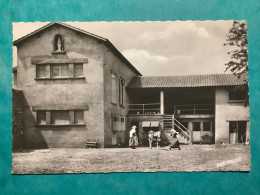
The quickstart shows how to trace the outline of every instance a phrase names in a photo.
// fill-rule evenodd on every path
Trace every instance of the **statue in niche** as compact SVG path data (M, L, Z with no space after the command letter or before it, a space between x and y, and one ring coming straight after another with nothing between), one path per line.
M62 51L62 41L60 36L58 36L57 39L56 46L57 50L55 51L60 52Z

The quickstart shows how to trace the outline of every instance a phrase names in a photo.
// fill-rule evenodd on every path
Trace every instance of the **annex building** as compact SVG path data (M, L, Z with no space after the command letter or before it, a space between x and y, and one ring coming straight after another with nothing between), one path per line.
M13 42L13 45L17 47L17 66L13 70L13 146L31 148L72 147L82 148L87 140L97 140L101 147L109 147L121 145L127 145L131 126L136 124L139 140L143 146L148 143L147 134L151 129L155 131L162 130L162 140L166 145L170 139L169 132L173 128L180 132L180 141L184 143L243 143L249 139L250 130L249 121L249 107L246 103L248 92L248 85L246 75L239 79L233 75L227 74L158 77L152 76L143 76L116 48L108 39L98 36L63 23L55 22L45 26Z

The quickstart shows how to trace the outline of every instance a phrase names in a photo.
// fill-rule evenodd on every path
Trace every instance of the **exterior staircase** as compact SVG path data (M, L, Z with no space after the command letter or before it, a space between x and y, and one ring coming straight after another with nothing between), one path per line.
M183 144L190 144L190 139L191 141L190 135L190 131L186 128L175 118L174 119L174 115L164 115L163 121L164 127L164 131L167 138L170 142L172 139L171 134L171 130L174 129L174 122L176 127L177 125L178 129L177 131L179 132L178 137L180 143Z

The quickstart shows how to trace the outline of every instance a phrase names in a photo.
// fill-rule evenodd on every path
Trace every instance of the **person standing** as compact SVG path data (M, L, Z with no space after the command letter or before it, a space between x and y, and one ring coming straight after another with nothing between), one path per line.
M130 131L129 134L129 145L132 149L136 149L136 146L138 146L138 141L136 133L136 128L138 128L134 125Z
M161 139L161 131L158 131L153 134L153 135L156 140L157 149L161 148L160 147Z
M148 132L148 134L149 148L152 149L152 145L154 132L151 130Z

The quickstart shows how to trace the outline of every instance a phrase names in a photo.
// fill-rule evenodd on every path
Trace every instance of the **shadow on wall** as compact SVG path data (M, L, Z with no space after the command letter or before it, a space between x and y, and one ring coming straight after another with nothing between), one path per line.
M12 129L13 141L12 148L13 150L26 149L44 149L48 148L48 146L41 132L42 131L35 131L34 129L35 124L35 119L28 103L24 95L23 91L13 89L13 107L12 105L13 113L12 115L13 119L13 125ZM33 132L29 132L30 128L34 130ZM26 120L27 126L25 123L25 118Z

